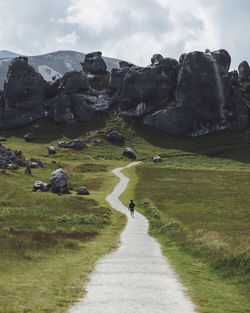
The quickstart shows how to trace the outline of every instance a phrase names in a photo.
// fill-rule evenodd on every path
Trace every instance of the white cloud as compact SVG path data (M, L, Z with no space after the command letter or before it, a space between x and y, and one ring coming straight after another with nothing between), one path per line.
M38 54L61 49L73 49L85 52L100 50L106 55L129 60L140 65L148 64L153 53L160 53L166 56L178 58L181 53L193 50L198 50L226 48L232 54L234 67L243 59L250 59L250 42L247 30L249 21L248 15L250 4L249 0L240 0L236 2L225 0L140 0L59 0L4 0L0 0L0 49L6 49L28 54Z
M67 34L64 36L60 37L56 37L56 41L61 45L72 45L76 44L77 40L78 42L79 36L75 34L77 33L74 31L71 33Z

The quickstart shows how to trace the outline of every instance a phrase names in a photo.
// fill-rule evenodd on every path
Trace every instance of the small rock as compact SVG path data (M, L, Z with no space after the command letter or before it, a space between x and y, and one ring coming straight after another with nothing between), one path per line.
M77 191L77 194L80 195L89 195L90 194L88 188L83 186L79 186L76 191Z
M48 154L51 155L55 155L57 152L55 147L53 146L49 146L48 149Z
M99 145L101 144L101 140L99 139L95 139L94 142L94 144Z
M158 163L162 162L162 160L160 156L158 155L157 155L153 157L153 161L156 163Z
M132 148L125 148L123 152L123 156L124 156L130 159L135 159L137 158L137 154L135 152Z
M82 140L76 139L72 140L71 140L67 142L63 141L58 142L58 146L62 148L68 148L78 150L82 150L86 147L86 143Z
M51 187L53 192L61 194L68 193L69 190L68 181L67 175L65 171L61 168L53 172L52 172L50 180L51 184Z
M124 138L122 134L119 132L115 130L108 132L106 136L106 139L110 142L115 143L117 144L122 143L124 142Z
M0 136L0 142L6 142L7 140L7 138L5 137Z
M26 133L28 134L24 135L24 140L27 142L29 142L33 140L34 139L34 135L31 133Z
M40 191L45 192L49 191L50 187L50 185L41 181L37 181L34 183L33 190L34 192L38 192Z

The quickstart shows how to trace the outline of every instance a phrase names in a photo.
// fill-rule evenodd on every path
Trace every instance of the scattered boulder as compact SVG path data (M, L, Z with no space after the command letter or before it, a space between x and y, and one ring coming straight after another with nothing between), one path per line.
M162 158L158 155L156 155L153 157L153 161L156 163L158 163L162 162Z
M7 140L7 138L5 137L0 136L0 142L6 142Z
M123 156L124 156L130 159L136 159L137 157L137 155L135 151L131 148L125 148L123 152Z
M95 145L100 145L101 143L101 139L95 139L94 142Z
M45 183L41 181L37 181L34 183L33 190L32 188L33 192L45 192L49 191L50 187L50 184Z
M82 150L86 147L86 143L82 140L78 139L74 139L67 142L63 141L58 142L58 147L65 148L73 149L78 150Z
M83 64L82 62L83 71L87 73L94 74L106 74L107 72L107 67L103 58L102 57L102 52L101 52L97 51L99 52L94 52L86 54L85 57Z
M77 191L77 194L80 195L89 195L90 194L88 188L83 186L79 186L76 191Z
M51 186L51 188L54 193L64 194L69 192L68 178L66 172L61 168L53 172L52 172L50 180Z
M55 147L53 146L49 146L48 149L48 154L51 155L55 155L57 152Z
M23 136L25 137L23 137L26 142L32 142L30 141L34 140L35 136L31 133L28 133Z
M112 131L108 131L106 135L106 138L109 142L117 144L120 144L124 142L124 138L122 134L116 130L110 130Z
M26 166L30 168L31 169L35 169L44 168L44 165L42 161L41 160L37 160L32 158L28 159L26 159L25 162Z

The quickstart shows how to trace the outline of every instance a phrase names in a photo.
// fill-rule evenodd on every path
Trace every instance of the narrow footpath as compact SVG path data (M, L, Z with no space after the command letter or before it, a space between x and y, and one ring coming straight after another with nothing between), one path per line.
M127 208L123 205L119 199L120 195L124 192L130 179L120 172L127 168L138 165L134 162L125 167L113 170L113 173L120 178L120 182L116 186L114 190L106 199L112 207L128 216L128 222L126 227L121 236L121 244L117 250L100 259L96 266L95 271L91 274L89 283L87 285L87 292L86 297L72 307L69 313L196 313L195 308L187 296L185 290L178 280L175 274L161 251L160 246L156 240L148 235L149 224L146 218L135 211L135 219L131 218Z

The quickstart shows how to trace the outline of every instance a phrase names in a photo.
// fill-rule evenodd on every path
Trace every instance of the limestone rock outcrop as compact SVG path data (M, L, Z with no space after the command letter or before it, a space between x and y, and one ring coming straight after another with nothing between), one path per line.
M47 83L40 74L36 72L34 68L28 64L28 59L25 57L19 57L14 59L11 65L10 65L0 102L0 128L15 128L29 124L44 116L44 108L46 93L46 89Z

